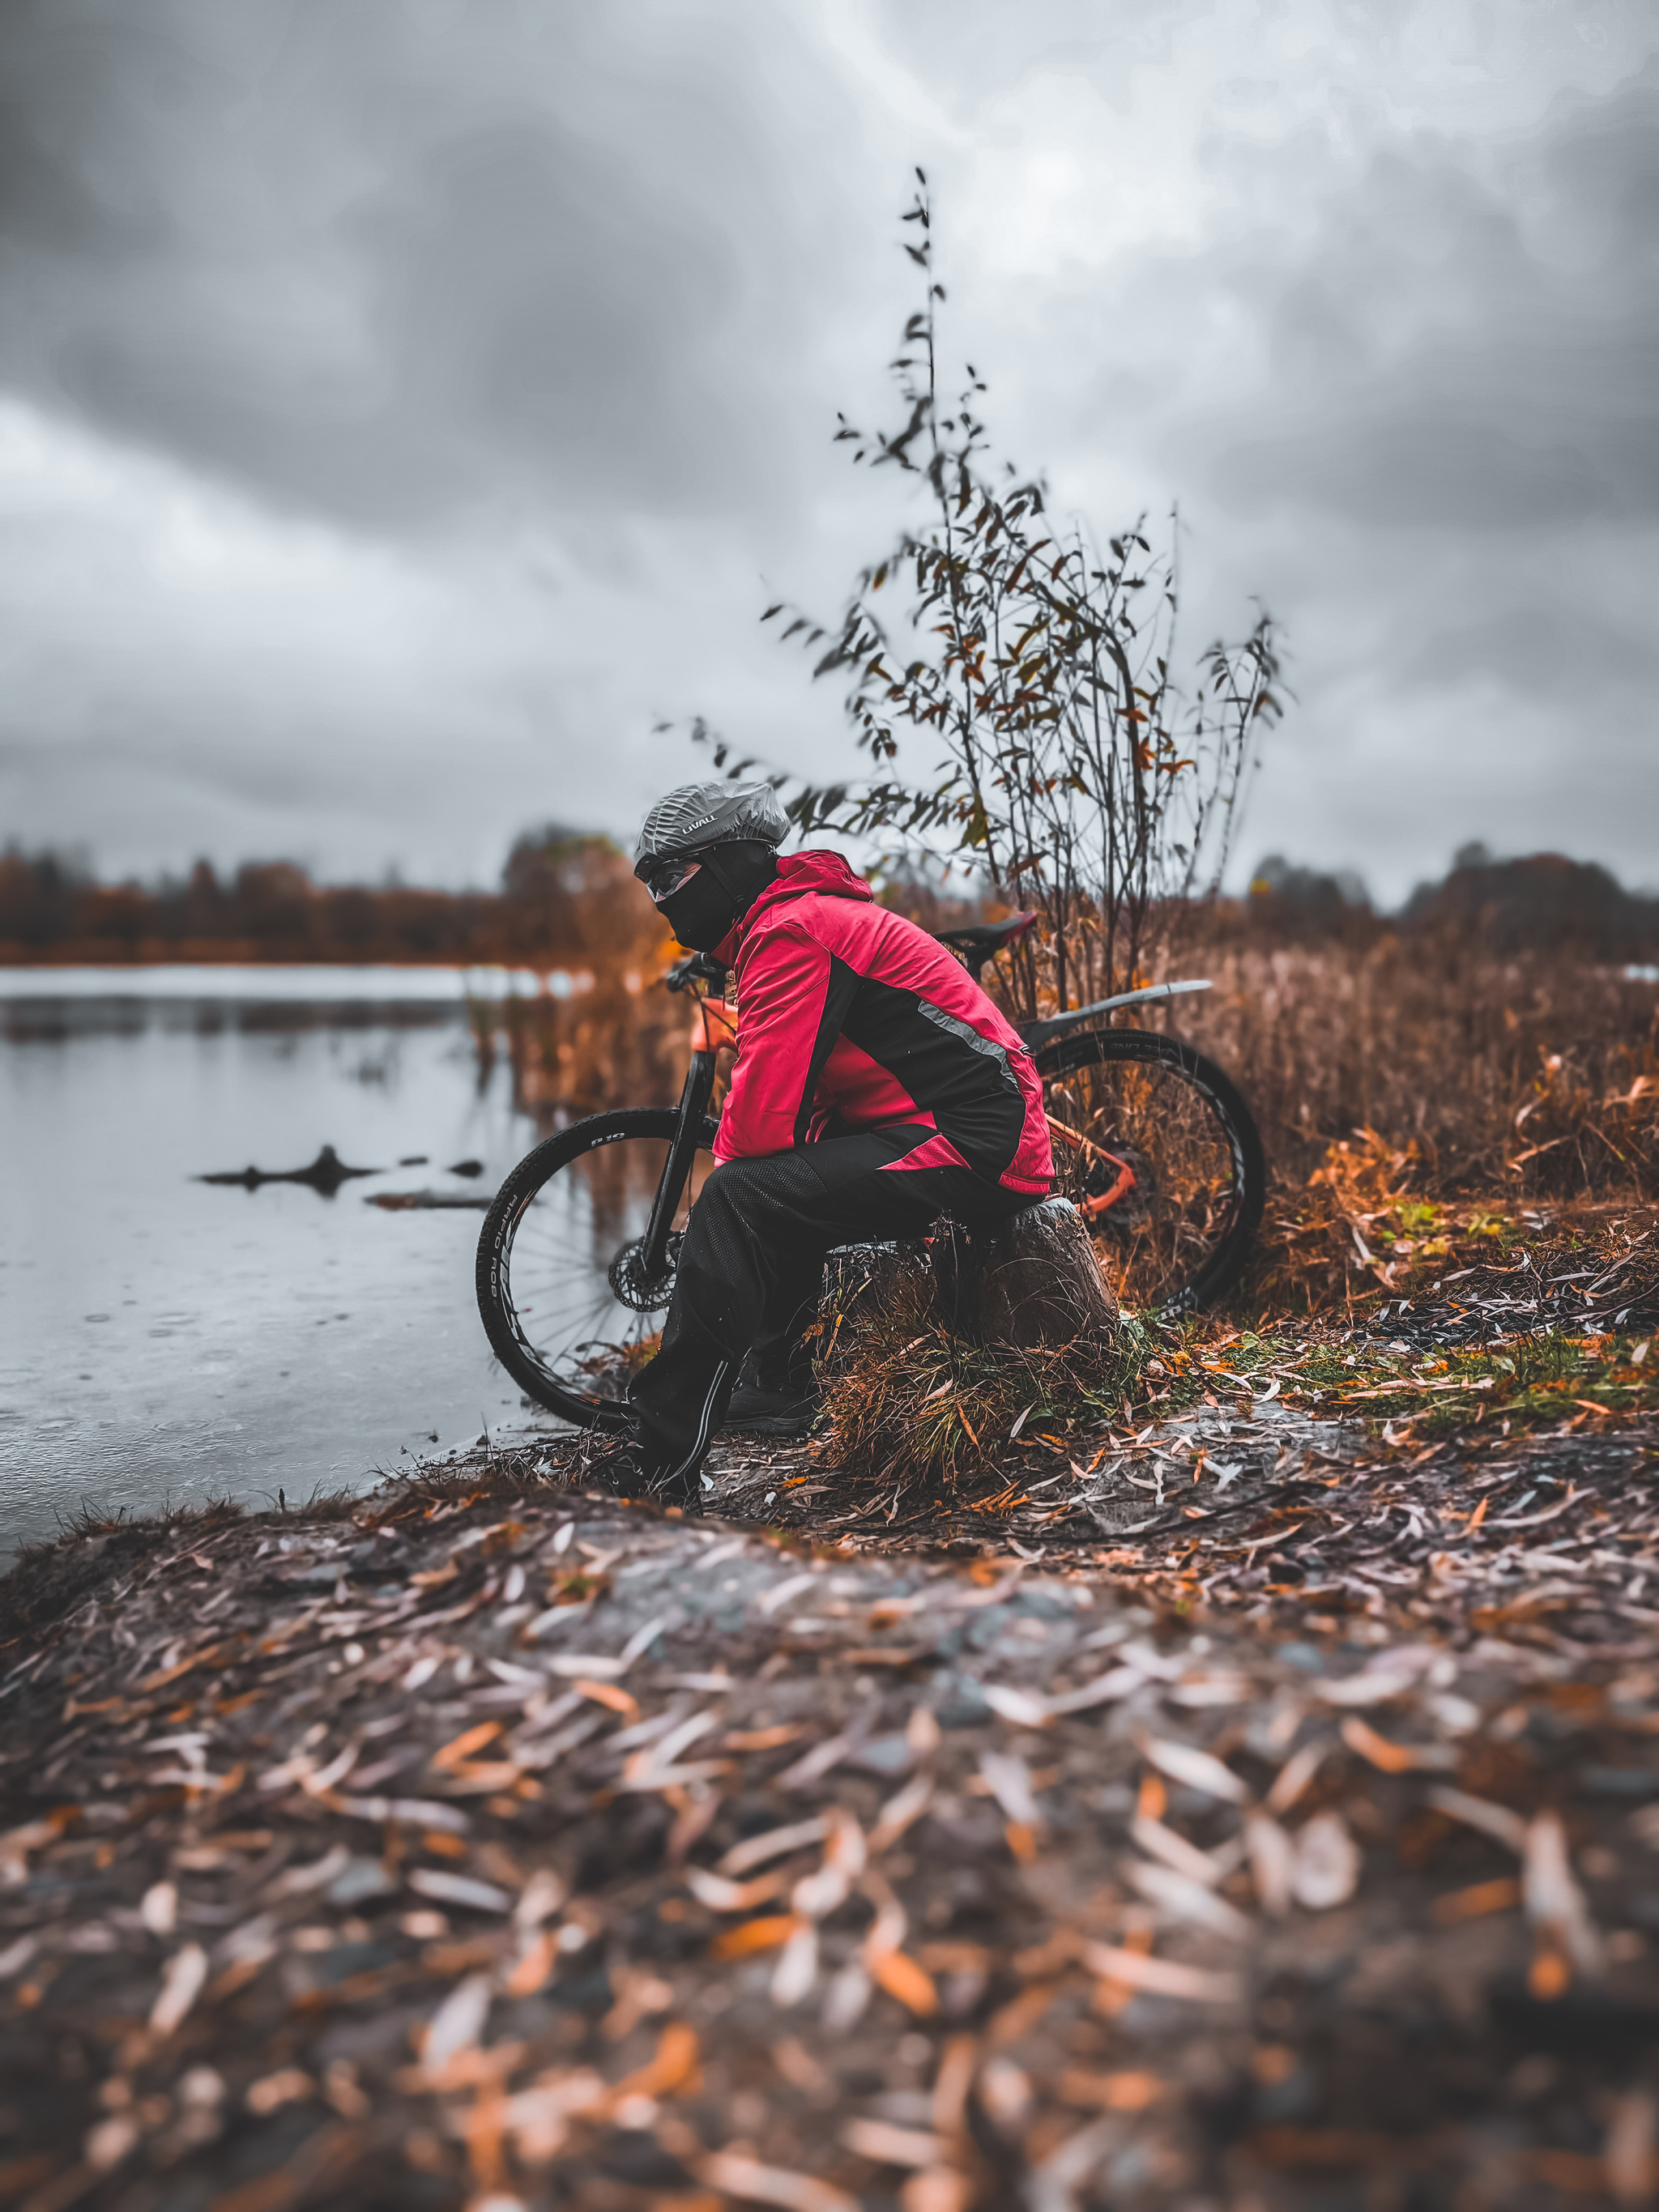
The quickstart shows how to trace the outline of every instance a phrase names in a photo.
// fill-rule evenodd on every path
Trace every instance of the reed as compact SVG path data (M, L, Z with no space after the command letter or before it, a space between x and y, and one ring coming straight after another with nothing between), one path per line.
M1217 988L1182 1003L1174 1025L1235 1076L1259 1121L1276 1184L1300 1188L1327 1164L1330 1147L1368 1131L1408 1158L1413 1188L1427 1196L1484 1196L1514 1203L1546 1199L1659 1195L1659 995L1653 984L1580 958L1533 951L1503 958L1454 935L1382 933L1370 945L1261 945L1202 910L1183 917L1157 971L1209 974Z

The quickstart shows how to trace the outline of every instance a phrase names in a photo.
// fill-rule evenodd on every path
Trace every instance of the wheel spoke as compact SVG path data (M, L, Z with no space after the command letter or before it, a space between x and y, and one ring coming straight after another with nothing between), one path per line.
M690 1183L675 1212L665 1269L657 1279L642 1283L635 1258L668 1154L672 1115L653 1112L598 1116L537 1151L504 1183L497 1202L503 1218L487 1217L481 1248L480 1303L495 1348L521 1384L544 1402L577 1419L605 1418L605 1408L620 1409L629 1382L656 1348L672 1281L674 1263L697 1190L713 1163L705 1152L696 1155ZM615 1133L619 1121L635 1125Z
M1129 1032L1104 1032L1056 1051L1070 1066L1046 1077L1045 1098L1054 1130L1059 1188L1085 1212L1103 1271L1121 1302L1136 1307L1176 1304L1242 1262L1260 1206L1259 1167L1254 1191L1241 1182L1241 1159L1259 1160L1259 1143L1242 1107L1226 1103L1224 1078L1171 1041Z

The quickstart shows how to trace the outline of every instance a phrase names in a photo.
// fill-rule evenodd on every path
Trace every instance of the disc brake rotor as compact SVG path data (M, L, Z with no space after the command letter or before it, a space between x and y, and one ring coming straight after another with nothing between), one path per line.
M643 1314L660 1311L669 1304L674 1286L683 1231L669 1236L662 1272L648 1280L640 1268L644 1238L635 1239L619 1248L607 1271L608 1285L617 1301L633 1311Z

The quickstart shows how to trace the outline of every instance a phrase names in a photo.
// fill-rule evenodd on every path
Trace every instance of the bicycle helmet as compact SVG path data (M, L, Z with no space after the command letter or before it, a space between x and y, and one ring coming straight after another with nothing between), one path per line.
M690 857L710 847L728 842L758 842L775 848L788 833L788 820L773 787L763 782L709 781L678 787L656 803L646 816L635 849L635 874L649 887L653 861Z
M636 844L635 871L682 944L709 953L720 946L776 872L775 848L787 831L787 817L769 785L717 782L681 787L659 801L648 813Z

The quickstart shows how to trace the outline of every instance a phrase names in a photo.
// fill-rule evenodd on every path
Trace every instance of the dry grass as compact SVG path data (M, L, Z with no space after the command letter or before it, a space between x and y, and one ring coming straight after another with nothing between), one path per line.
M826 1417L815 1449L840 1475L904 1486L921 1480L955 1488L1006 1462L1011 1449L1061 1449L1072 1431L1115 1419L1135 1394L1155 1345L1151 1330L1133 1316L1123 1316L1120 1342L1108 1352L1080 1342L1051 1350L976 1345L951 1333L939 1319L932 1271L920 1254L901 1250L850 1272L829 1301L823 1322L826 1348L819 1367Z
M663 963L647 967L604 958L578 979L582 987L562 998L550 994L473 1004L470 1011L481 1071L486 1073L503 1045L511 1068L515 1106L548 1121L562 1114L580 1115L621 1105L669 1105L678 1097L690 1056L690 1003L659 988Z
M1372 945L1271 945L1209 919L1188 921L1178 946L1159 957L1155 973L1209 974L1218 988L1182 1006L1175 1026L1234 1075L1257 1118L1276 1182L1300 1187L1325 1165L1329 1146L1374 1131L1410 1158L1413 1187L1424 1195L1500 1197L1508 1202L1583 1195L1659 1196L1659 997L1653 986L1577 959L1530 952L1504 960L1449 937L1382 935Z

